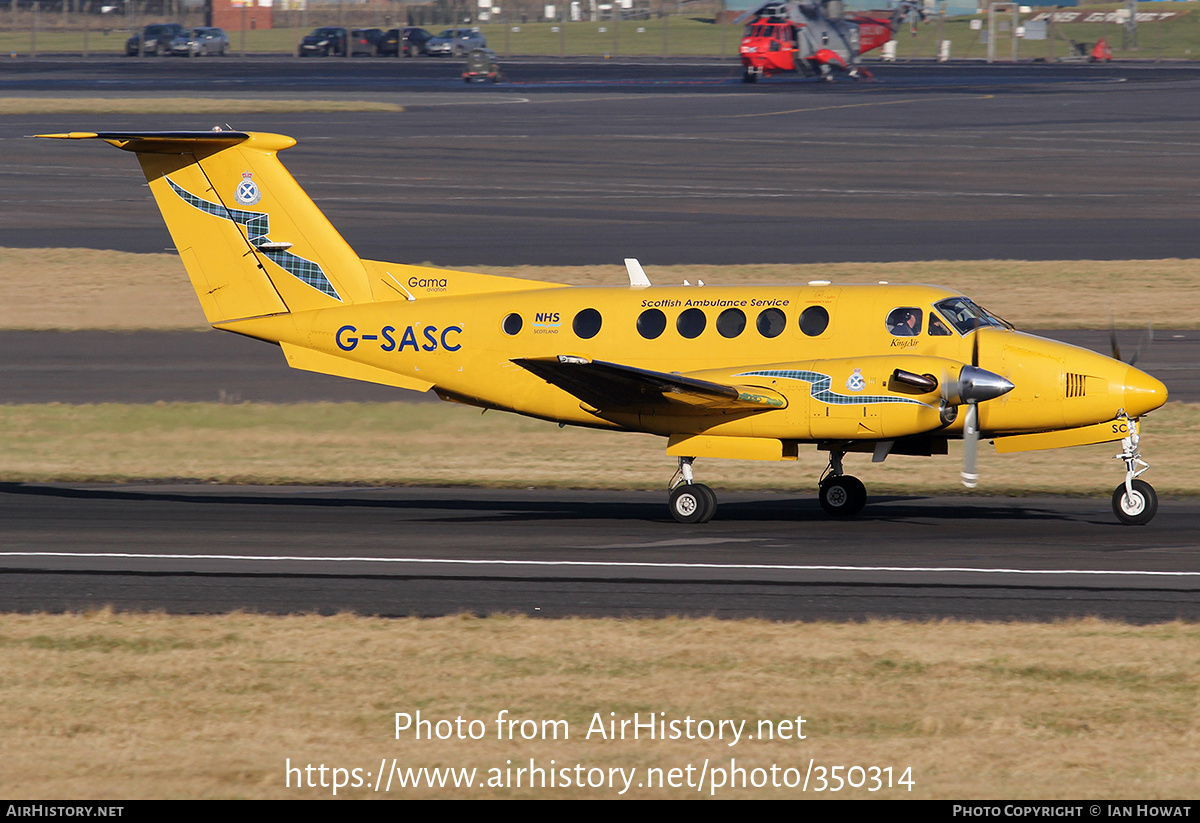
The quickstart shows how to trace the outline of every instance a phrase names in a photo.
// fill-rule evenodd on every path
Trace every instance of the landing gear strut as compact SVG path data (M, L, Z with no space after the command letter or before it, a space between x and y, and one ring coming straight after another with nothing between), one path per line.
M1140 438L1138 420L1119 417L1127 425L1128 434L1122 441L1122 452L1114 456L1124 461L1126 468L1125 481L1115 489L1112 498L1112 505L1114 513L1121 522L1127 525L1143 525L1150 522L1156 514L1158 503L1156 492L1150 484L1137 478L1149 468L1149 464L1142 460L1138 447Z
M680 457L678 470L672 481L672 488L669 499L670 512L676 521L687 524L706 523L713 517L717 508L717 498L715 492L706 485L694 483L692 465L694 457Z
M843 474L842 463L845 451L831 450L829 465L819 483L819 502L826 513L836 517L851 517L860 512L865 505L867 496L864 484L855 477Z

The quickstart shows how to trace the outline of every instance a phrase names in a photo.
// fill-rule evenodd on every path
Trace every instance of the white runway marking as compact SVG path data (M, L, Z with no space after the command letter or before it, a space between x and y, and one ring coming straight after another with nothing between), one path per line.
M711 563L544 560L404 558L391 557L269 556L202 554L151 554L112 552L0 552L0 558L32 558L207 560L274 563L279 562L305 562L323 564L363 563L397 565L521 566L547 568L553 567L675 569L807 571L1009 574L1036 576L1081 575L1098 576L1155 576L1185 578L1200 578L1200 571L1100 570L1074 569L1034 569L966 567L928 567Z

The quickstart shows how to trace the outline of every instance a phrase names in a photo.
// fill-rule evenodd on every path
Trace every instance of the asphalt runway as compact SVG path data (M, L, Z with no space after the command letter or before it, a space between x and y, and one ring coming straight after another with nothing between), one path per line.
M404 113L188 115L136 114L8 116L0 132L0 246L76 246L150 252L172 245L133 159L101 145L26 140L23 135L54 131L209 128L216 124L286 133L301 141L283 160L362 257L448 266L610 264L618 274L623 257L638 257L648 267L682 262L714 264L959 259L1134 259L1200 257L1195 227L1200 216L1200 72L1190 66L881 65L875 82L825 85L786 79L749 87L729 79L732 61L648 61L614 64L547 61L513 64L510 83L487 88L455 83L452 63L432 60L142 60L110 58L79 62L37 60L2 66L0 95L135 97L166 93L189 97L360 98L402 103Z
M216 123L289 134L302 141L283 160L363 257L451 266L612 264L633 255L653 265L948 259L1120 259L1197 257L1200 72L1182 66L887 66L872 83L826 86L785 80L742 87L724 61L513 61L507 84L469 88L434 61L97 60L4 63L0 95L87 96L335 97L382 99L405 104L404 113L204 116L145 114L8 116L0 130L0 245L161 251L171 244L132 158L102 146L27 140L22 135L52 131L209 128ZM828 521L810 496L724 494L718 519L696 530L670 522L659 495L590 492L35 486L0 487L0 598L10 609L159 608L177 612L346 610L383 615L513 611L550 616L697 614L804 619L858 619L869 616L1051 619L1090 614L1142 622L1197 617L1195 565L1197 502L1165 500L1154 523L1139 529L1118 527L1105 500L977 498L874 499L855 522ZM20 338L31 359L10 362L5 387L37 397L72 382L149 397L156 383L217 398L258 398L197 361L182 382L148 366L144 351L166 339L131 336L137 355L94 363L74 340L56 355L44 336ZM1163 375L1177 400L1192 380L1194 332L1150 350L1176 372ZM271 348L236 340L264 360L238 377L253 386L266 367L291 376ZM270 384L262 392L299 399L343 388Z
M1200 572L1196 571L1198 501L1170 501L1148 527L1132 528L1116 525L1105 501L1049 498L874 498L854 521L831 521L810 495L724 494L717 518L702 527L682 528L667 515L664 494L535 490L250 488L195 486L91 486L0 484L0 514L6 540L0 555L0 600L7 610L154 609L187 614L242 610L271 613L348 611L389 616L509 612L549 617L686 615L790 620L933 619L1045 620L1092 615L1138 623L1200 618Z

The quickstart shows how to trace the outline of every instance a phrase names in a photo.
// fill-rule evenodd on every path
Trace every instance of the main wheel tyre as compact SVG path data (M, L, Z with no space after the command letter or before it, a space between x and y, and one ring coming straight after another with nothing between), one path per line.
M1128 494L1124 482L1114 490L1112 498L1112 505L1114 513L1121 522L1127 525L1143 525L1151 521L1156 514L1158 503L1156 492L1150 484L1144 481L1135 479L1132 483L1132 496Z
M684 484L677 487L670 493L669 506L672 515L678 522L688 524L704 523L711 519L716 509L716 495L710 488L701 484Z
M830 515L840 517L852 517L861 511L866 501L866 493L865 486L855 477L844 475L830 478L819 487L819 502L823 509Z
M744 69L743 78L743 83L755 83L758 78L758 73L753 69L748 67Z

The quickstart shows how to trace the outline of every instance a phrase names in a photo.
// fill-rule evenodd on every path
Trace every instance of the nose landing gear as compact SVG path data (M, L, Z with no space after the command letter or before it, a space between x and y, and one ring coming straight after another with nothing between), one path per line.
M1127 427L1128 434L1122 441L1122 452L1114 456L1124 461L1126 468L1125 481L1115 489L1112 498L1112 510L1120 522L1127 525L1144 525L1153 519L1157 511L1158 501L1156 492L1150 484L1137 478L1149 468L1149 464L1142 460L1138 447L1140 438L1138 421L1121 416L1117 420L1122 420Z

